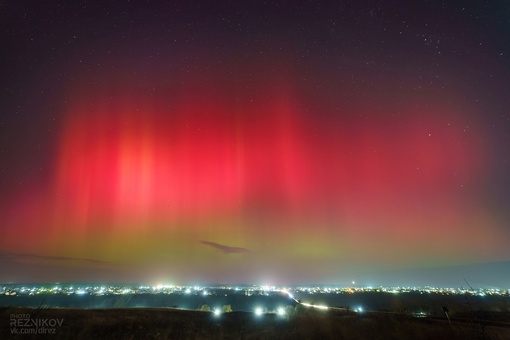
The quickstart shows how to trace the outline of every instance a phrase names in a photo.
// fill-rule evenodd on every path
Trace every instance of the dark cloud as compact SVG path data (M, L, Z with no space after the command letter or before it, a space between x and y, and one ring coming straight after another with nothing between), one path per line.
M219 244L214 242L206 241L201 241L201 243L216 249L220 251L225 254L244 253L249 252L249 250L245 248L239 247L235 247Z
M75 263L102 265L106 265L110 264L110 262L93 259L52 256L34 254L26 253L17 253L0 251L0 260L12 262L27 262L36 263L59 264L70 263L77 264Z

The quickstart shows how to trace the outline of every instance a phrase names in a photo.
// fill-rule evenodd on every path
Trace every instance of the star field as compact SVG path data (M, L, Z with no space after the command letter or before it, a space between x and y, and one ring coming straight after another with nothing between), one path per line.
M86 1L71 3L52 1L38 4L19 2L0 4L1 60L0 169L0 255L1 280L11 281L136 280L163 279L178 282L271 282L278 283L341 282L376 271L500 261L509 261L510 143L510 14L506 2L484 1L461 4L440 1L405 3L391 1L277 2L121 2L109 4ZM49 257L98 260L72 266L44 260ZM15 254L35 254L29 261Z

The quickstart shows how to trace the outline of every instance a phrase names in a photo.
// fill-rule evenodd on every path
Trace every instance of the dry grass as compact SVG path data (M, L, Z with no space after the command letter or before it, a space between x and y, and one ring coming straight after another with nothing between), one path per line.
M480 338L480 327L478 323L455 322L451 325L443 319L419 319L401 315L372 313L366 314L313 310L300 307L285 320L275 315L265 315L257 318L253 313L241 312L224 313L218 318L207 312L164 309L46 309L4 308L0 309L0 338L41 338L40 335L19 336L11 334L9 322L11 314L30 314L31 319L64 318L63 324L51 338L80 339L162 339L166 338L179 339L264 339L268 338L285 339L343 339L474 339ZM489 325L484 327L484 335L491 339L510 339L510 327Z

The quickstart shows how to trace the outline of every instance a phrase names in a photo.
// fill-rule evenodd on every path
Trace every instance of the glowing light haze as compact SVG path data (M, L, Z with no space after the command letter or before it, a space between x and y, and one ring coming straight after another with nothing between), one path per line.
M349 17L344 38L353 48L335 49L337 34L317 25L331 15L325 8L315 17L299 6L303 21L287 13L283 18L292 29L277 33L282 24L274 13L259 27L253 22L261 13L227 14L229 24L242 28L228 34L219 21L223 10L233 10L234 5L213 9L211 14L185 5L124 9L109 8L110 20L122 27L110 26L102 8L95 8L85 21L54 23L74 28L68 37L55 37L56 28L50 25L44 29L54 36L42 45L41 56L50 67L33 66L46 76L30 88L39 99L27 102L28 94L3 99L11 112L22 101L20 121L4 119L2 131L17 126L4 138L3 152L0 248L4 267L10 271L0 279L64 281L89 279L172 282L262 282L266 283L349 282L357 275L378 270L508 260L508 182L503 175L508 168L508 117L508 102L503 102L502 87L508 89L508 57L495 52L499 48L491 37L483 41L490 47L458 57L451 49L473 44L466 36L461 43L453 42L458 33L439 27L461 10L453 7L423 14L436 28L410 22L402 34L401 23L422 10L420 6L401 12L398 20L381 13L363 20ZM20 25L20 9L11 8L8 16L15 24L11 44L26 36ZM316 48L301 58L314 38L295 33L301 22L315 32ZM63 47L54 58L49 51L69 38L78 40L75 48ZM24 147L15 143L32 128L37 131ZM367 33L372 29L389 43L393 51ZM464 75L456 57L475 74ZM31 75L12 77L22 83L33 81ZM351 11L362 13L371 6L352 6ZM253 34L268 39L245 44ZM481 58L488 58L482 69L477 69ZM12 55L30 53L20 47ZM336 8L338 19L349 16ZM262 13L271 12L271 6L261 7ZM382 52L375 53L370 46L380 46ZM30 143L45 145L41 152ZM62 13L80 11L72 6ZM35 118L47 122L36 127ZM467 29L473 24L460 20ZM193 27L184 30L182 21ZM4 79L4 88L12 85Z

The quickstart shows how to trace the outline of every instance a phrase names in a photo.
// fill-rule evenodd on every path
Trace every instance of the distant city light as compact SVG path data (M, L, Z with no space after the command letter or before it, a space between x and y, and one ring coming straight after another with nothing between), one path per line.
M361 294L371 292L383 294L405 294L409 293L489 297L493 296L510 297L510 289L467 289L463 288L417 287L339 287L299 286L301 287L251 286L243 287L226 285L197 287L189 286L175 286L165 285L160 289L155 286L135 286L120 284L83 286L61 285L48 287L43 285L31 287L8 284L0 286L0 296L27 296L49 294L56 294L81 296L126 295L164 294L169 295L188 295L198 296L203 295L205 299L215 299L219 296L231 296L230 290L243 291L242 296L273 296L286 302L280 302L269 310L264 305L255 305L253 311L256 316L261 316L267 313L283 318L289 315L288 306L300 305L304 307L322 310L348 310L344 307L325 305L327 299L320 304L312 304L310 300L303 303L300 299L307 299L308 295L331 294ZM357 313L366 313L374 310L372 306L366 306L354 305L351 310ZM224 309L218 307L213 300L207 304L215 303L214 308L206 309L211 311L211 315L217 316L224 313ZM416 317L426 317L425 313L415 312L411 314ZM181 304L177 308L190 308L185 304ZM299 299L295 299L293 292Z
M327 310L328 308L329 307L322 305L315 305L307 303L302 302L304 303L301 304L307 307L318 308L316 309Z
M283 293L288 295L290 298L294 299L294 296L289 292L285 289L281 291L283 292Z

